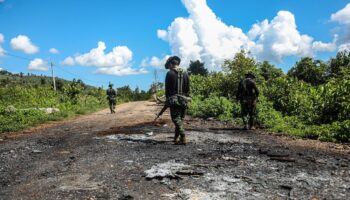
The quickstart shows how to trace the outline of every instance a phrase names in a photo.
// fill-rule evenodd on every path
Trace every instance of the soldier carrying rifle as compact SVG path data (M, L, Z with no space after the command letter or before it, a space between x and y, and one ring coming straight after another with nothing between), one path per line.
M187 73L183 71L183 69L179 67L181 60L178 56L169 57L165 64L165 68L170 70L167 73L165 81L165 89L166 101L164 106L157 116L157 118L162 115L165 110L169 107L170 109L171 118L175 126L175 130L174 143L179 144L186 145L186 140L185 131L183 126L183 122L188 104L190 100L189 94L190 86L189 78Z
M106 90L107 98L108 101L111 114L115 113L116 99L116 92L113 88L113 84L111 83L109 83L109 88Z
M252 72L248 72L245 76L245 80L244 78L239 84L238 89L236 96L237 100L239 100L241 104L241 115L244 125L244 130L251 129L255 129L254 124L255 126L256 114L256 106L259 94L259 91L256 85L255 80L255 76Z

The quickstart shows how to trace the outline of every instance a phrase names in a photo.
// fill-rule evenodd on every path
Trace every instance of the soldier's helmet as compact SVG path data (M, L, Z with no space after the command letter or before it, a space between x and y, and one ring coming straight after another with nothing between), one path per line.
M247 77L249 77L255 79L256 78L254 73L250 71L244 75Z
M113 84L111 83L110 82L108 86L111 88L113 87Z
M170 65L170 64L179 65L181 61L181 59L177 56L172 56L168 58L165 64L165 69L169 69Z

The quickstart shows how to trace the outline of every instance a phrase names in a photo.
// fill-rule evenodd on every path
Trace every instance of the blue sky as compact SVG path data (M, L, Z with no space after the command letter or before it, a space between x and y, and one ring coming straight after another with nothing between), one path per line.
M249 49L258 60L269 60L286 71L302 56L312 56L319 59L326 59L335 55L339 48L350 48L349 20L350 10L346 7L350 1L338 0L326 0L321 2L314 0L247 0L243 1L221 0L151 0L147 1L135 0L122 1L118 0L73 0L0 0L0 33L4 39L0 39L0 67L9 71L51 75L47 70L49 59L56 64L55 72L57 76L68 79L79 78L89 84L97 86L107 85L110 80L118 87L123 85L138 86L143 89L148 89L153 80L153 71L158 70L160 80L164 79L163 61L169 55L176 54L182 57L185 66L191 59L202 59L210 70L218 71L223 60L232 57L240 48ZM59 52L50 53L49 48L55 48ZM20 56L28 59L16 58L7 54ZM90 53L93 48L96 53ZM255 30L251 29L255 23ZM100 41L100 47L96 49Z

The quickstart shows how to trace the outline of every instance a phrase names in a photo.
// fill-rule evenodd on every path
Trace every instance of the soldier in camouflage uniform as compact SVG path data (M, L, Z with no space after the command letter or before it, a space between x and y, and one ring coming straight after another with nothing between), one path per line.
M116 97L116 92L113 88L113 84L110 83L109 86L110 87L106 90L107 98L108 101L111 114L114 113L115 113Z
M181 60L178 56L173 56L167 59L165 64L165 68L169 70L166 75L165 84L166 106L169 106L172 120L175 126L175 131L174 144L181 144L186 145L186 140L185 131L183 126L183 122L189 99L189 78L187 73L182 70L179 66Z
M255 124L256 116L256 104L258 99L259 93L259 91L256 85L255 80L255 75L251 72L250 72L245 75L245 79L242 80L239 84L239 85L236 97L240 102L241 106L241 114L243 121L245 130L250 129L255 129L254 124Z

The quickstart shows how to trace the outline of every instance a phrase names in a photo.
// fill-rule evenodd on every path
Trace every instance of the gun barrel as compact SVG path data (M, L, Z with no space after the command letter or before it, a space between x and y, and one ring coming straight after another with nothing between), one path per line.
M157 115L157 118L156 116L155 120L159 118L161 115L162 117L162 115L166 110L169 106L168 106L166 103Z

